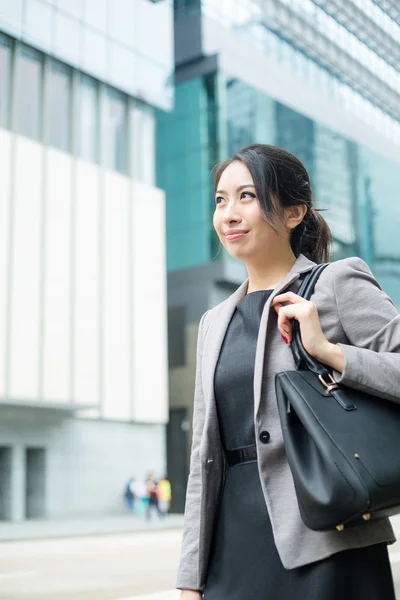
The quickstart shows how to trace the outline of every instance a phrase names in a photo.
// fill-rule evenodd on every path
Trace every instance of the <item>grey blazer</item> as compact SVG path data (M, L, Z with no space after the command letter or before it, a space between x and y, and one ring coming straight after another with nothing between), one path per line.
M256 350L254 377L254 415L260 479L273 530L276 546L284 567L291 569L322 559L342 550L370 545L381 542L393 543L396 539L388 518L367 522L340 532L316 532L307 528L300 517L292 477L285 455L274 385L275 374L280 371L296 369L290 346L285 344L277 328L277 313L270 306L273 297L285 291L297 292L299 275L311 269L316 264L300 254L290 271L269 296L262 313ZM400 402L400 316L391 299L384 293L365 262L354 257L332 262L323 272L316 286L312 299L317 307L323 332L330 342L339 344L344 353L345 363L343 374L333 371L336 382L375 394L385 400ZM199 325L194 403L193 436L181 556L176 587L203 591L216 512L223 478L224 457L219 435L214 392L214 372L225 334L236 306L246 294L248 285L247 279L229 298L204 314ZM269 444L260 443L259 434L267 429L271 436Z

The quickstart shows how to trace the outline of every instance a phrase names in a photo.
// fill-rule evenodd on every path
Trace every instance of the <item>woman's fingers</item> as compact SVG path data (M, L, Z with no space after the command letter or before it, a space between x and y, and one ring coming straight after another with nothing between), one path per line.
M293 318L303 323L312 317L315 308L315 304L291 292L287 292L274 298L271 304L275 309L278 314L278 329L283 337L284 336L291 342L292 335L291 324L290 322ZM290 304L283 306L282 302L290 302Z
M279 311L278 316L278 323L277 321L278 330L280 331L281 335L283 335L287 338L289 343L291 342L292 335L291 326L289 318L285 312L286 307L282 307Z
M279 304L283 302L301 303L305 303L309 301L300 296L292 292L286 292L286 293L275 296L272 301L271 304L273 306L277 303Z

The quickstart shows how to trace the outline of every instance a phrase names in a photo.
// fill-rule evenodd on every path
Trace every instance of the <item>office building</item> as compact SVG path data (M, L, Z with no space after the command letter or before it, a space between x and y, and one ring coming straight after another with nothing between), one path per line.
M169 110L173 103L173 6L168 0L1 0L0 5L0 471L0 519L56 518L117 512L123 508L123 487L130 476L143 478L149 470L161 475L165 468L166 425L168 417L165 227L165 195L155 182L155 109Z

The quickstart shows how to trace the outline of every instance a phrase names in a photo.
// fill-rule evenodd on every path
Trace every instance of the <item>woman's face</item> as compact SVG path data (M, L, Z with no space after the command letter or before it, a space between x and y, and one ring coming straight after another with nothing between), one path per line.
M222 244L233 257L246 263L256 261L265 257L268 250L276 250L277 244L282 243L282 238L268 223L263 216L256 195L255 187L250 173L245 164L240 161L234 161L224 170L220 178L215 195L215 210L213 220L214 227Z

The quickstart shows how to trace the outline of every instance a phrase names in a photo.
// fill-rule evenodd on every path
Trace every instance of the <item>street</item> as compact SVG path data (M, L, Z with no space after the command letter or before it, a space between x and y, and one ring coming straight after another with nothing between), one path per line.
M177 600L180 591L174 590L176 571L179 558L181 530L171 531L155 531L113 535L91 536L52 540L0 543L0 600ZM392 565L398 598L400 598L400 541L390 548ZM400 530L398 523L395 529Z
M150 596L151 600L175 599L179 594L178 590L173 592L180 545L181 530L97 536L65 539L19 542L5 542L0 544L0 600L126 600L133 597L137 600L147 600L147 594L166 591L174 593L166 595Z

